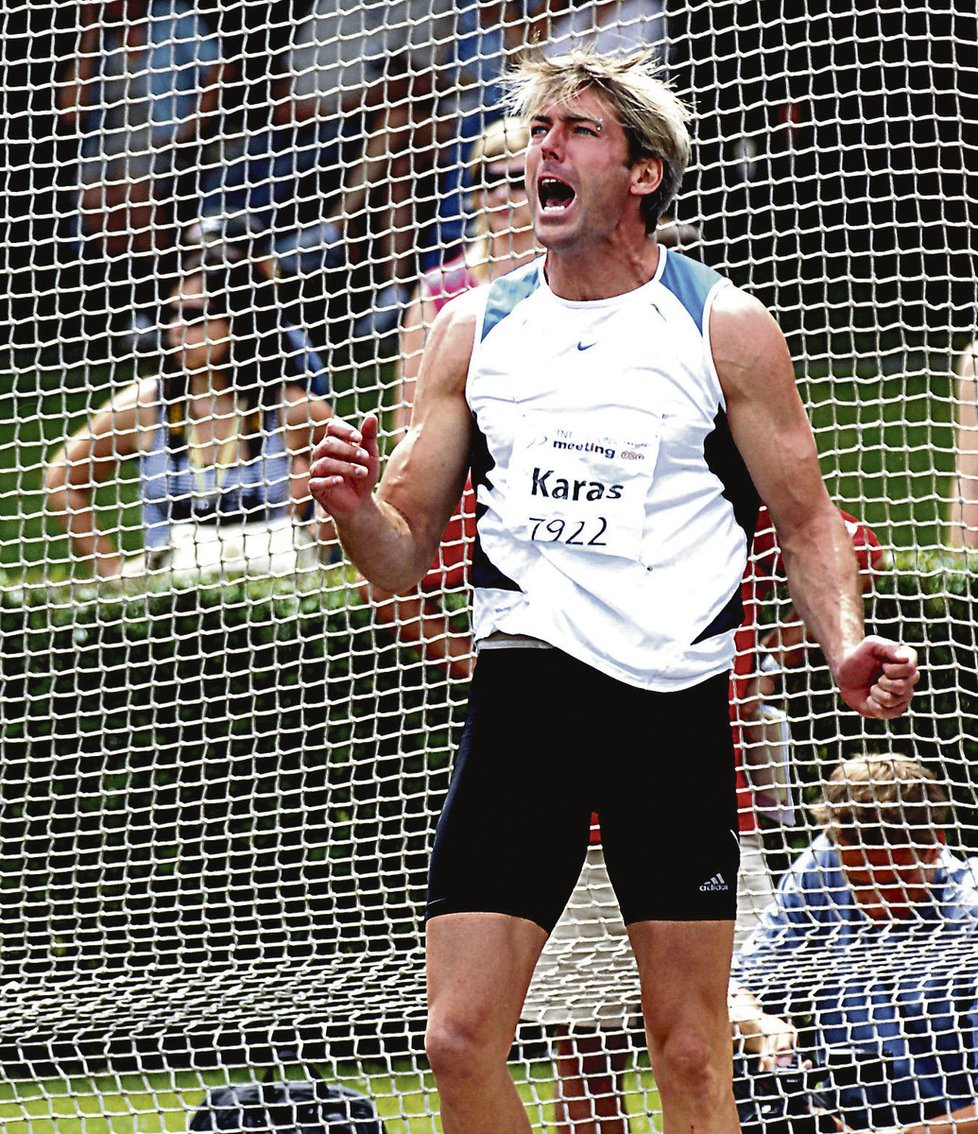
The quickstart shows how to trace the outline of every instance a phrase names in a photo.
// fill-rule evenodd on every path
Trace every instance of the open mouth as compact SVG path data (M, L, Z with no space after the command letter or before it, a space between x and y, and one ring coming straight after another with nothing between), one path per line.
M537 190L539 202L543 212L549 214L562 212L568 208L576 196L575 192L571 186L553 177L544 177L539 180Z

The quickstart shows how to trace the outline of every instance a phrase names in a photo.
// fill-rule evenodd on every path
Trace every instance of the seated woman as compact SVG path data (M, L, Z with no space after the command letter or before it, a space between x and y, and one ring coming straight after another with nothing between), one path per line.
M51 460L44 475L49 508L65 528L75 554L90 562L98 578L115 579L164 569L287 574L315 560L318 540L331 534L307 519L310 501L307 490L309 455L332 412L328 403L284 376L285 351L271 283L257 275L248 261L224 262L185 273L169 302L160 375L134 382L102 407ZM139 461L145 554L125 561L116 543L99 527L93 497L96 488L117 474L120 463L131 456Z

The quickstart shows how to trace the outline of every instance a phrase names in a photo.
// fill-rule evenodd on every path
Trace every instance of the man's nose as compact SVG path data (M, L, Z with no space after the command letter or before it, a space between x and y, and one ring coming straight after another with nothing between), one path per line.
M545 157L559 158L562 148L562 138L560 132L560 124L554 123L544 136L541 142L541 153Z

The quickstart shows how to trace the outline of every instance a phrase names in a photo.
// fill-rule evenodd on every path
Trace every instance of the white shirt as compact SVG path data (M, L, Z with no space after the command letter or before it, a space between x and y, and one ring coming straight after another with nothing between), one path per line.
M547 287L539 260L482 289L483 312L467 380L467 397L474 419L472 470L479 507L473 572L475 638L482 641L495 632L536 637L627 683L659 691L686 688L730 668L734 631L741 621L740 585L757 511L757 496L727 430L724 401L709 344L709 316L715 294L729 282L702 265L662 249L655 278L631 292L606 300L573 303L555 296Z

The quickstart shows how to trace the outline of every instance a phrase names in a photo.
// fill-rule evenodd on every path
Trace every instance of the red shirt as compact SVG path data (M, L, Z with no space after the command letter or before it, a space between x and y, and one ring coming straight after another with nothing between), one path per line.
M731 677L731 718L737 766L739 828L742 833L755 832L758 826L750 791L742 771L739 703L746 697L751 677L757 673L758 621L763 603L772 595L778 583L784 582L786 578L774 527L766 506L761 505L751 555L746 567L741 592L745 618L735 636L735 657ZM884 554L878 539L872 529L845 512L841 512L854 547L860 573L872 575L883 566Z

